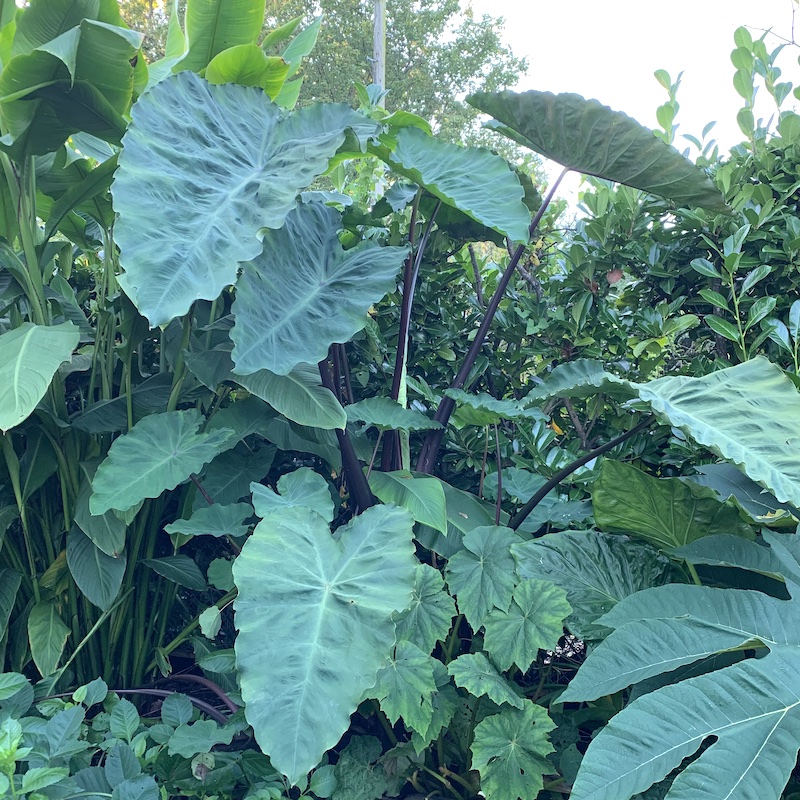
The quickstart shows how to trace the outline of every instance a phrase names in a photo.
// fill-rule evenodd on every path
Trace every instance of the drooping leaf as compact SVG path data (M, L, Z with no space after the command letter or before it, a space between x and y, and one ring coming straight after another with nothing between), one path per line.
M114 558L120 555L124 550L126 535L126 524L121 520L110 510L99 516L95 516L90 513L89 504L92 487L87 480L82 486L77 498L75 508L74 521L78 528L104 553Z
M427 430L440 428L441 424L422 413L412 409L405 408L398 403L386 397L372 397L348 405L345 409L348 422L363 422L366 427L374 426L382 430L397 430L410 431Z
M264 21L265 9L265 0L192 0L188 3L185 21L188 44L188 51L179 64L178 69L198 72L206 68L215 56L228 48L257 42Z
M483 426L497 424L503 420L527 419L532 420L546 420L545 415L537 409L524 408L522 404L512 400L499 400L485 393L474 395L459 389L446 389L445 395L456 401L458 407L454 419L461 425L470 425Z
M250 493L250 483L263 479L270 469L276 452L275 447L267 446L253 451L244 444L239 444L234 448L221 453L207 466L201 479L205 491L216 504L226 505L236 503ZM208 506L207 500L198 491L193 506L193 512Z
M345 251L338 238L342 217L337 211L321 203L302 203L290 212L279 230L269 230L264 235L262 252L243 266L233 307L236 323L230 335L234 342L233 358L237 374L246 375L265 369L285 376L302 363L316 363L326 357L330 344L347 341L366 325L368 309L395 287L395 278L407 254L404 247L381 247L372 242L365 241Z
M383 503L393 503L410 511L415 520L445 534L447 530L447 521L445 497L441 482L437 478L423 477L416 477L406 470L390 472L372 471L368 479L370 489Z
M163 527L165 532L171 535L178 534L185 536L210 535L215 537L232 536L236 537L246 535L248 527L244 521L253 514L253 508L247 503L238 503L223 505L216 503L210 506L196 510L188 519L180 519Z
M489 504L482 501L474 494L457 489L442 480L442 487L445 494L447 519L448 523L446 536L428 526L420 525L417 531L417 539L424 546L445 558L449 558L463 548L463 534L477 527L494 525L495 516L494 509Z
M426 653L410 641L400 641L388 662L378 673L375 686L367 692L380 702L381 708L394 724L401 718L406 727L418 733L425 732L430 724L433 715L432 696L436 689L433 670L433 659Z
M599 528L607 532L625 533L648 541L663 550L671 550L706 536L724 533L754 539L753 528L743 521L734 507L720 502L713 490L676 478L655 478L629 465L609 459L603 462L598 479L593 486L592 499L595 522Z
M577 359L577 360L558 365L542 383L532 389L524 399L525 405L542 404L554 398L586 398L601 393L618 400L629 400L639 395L632 383L605 370L601 362L588 359Z
M800 569L789 569L775 555L770 548L758 544L738 537L725 534L720 534L698 540L676 550L673 555L694 564L739 568L764 574L782 580L786 577L800 584ZM786 534L793 537L797 534Z
M204 591L207 587L205 580L196 562L186 555L179 554L152 559L146 559L141 562L163 577L179 585L198 591Z
M444 641L450 629L452 621L456 614L455 604L451 596L445 591L444 582L438 570L426 564L418 564L415 569L415 583L411 603L408 608L396 617L396 637L398 642L408 639L427 654L432 651L437 641Z
M279 227L294 206L297 193L327 168L328 160L344 141L346 129L355 130L361 140L375 132L376 125L346 106L330 104L305 107L287 118L259 89L232 85L212 86L188 70L165 79L145 94L134 106L112 192L119 217L115 231L125 275L120 278L127 293L153 325L162 325L185 313L196 298L215 300L225 286L236 282L237 263L257 257L263 251L258 230ZM161 225L152 226L153 218L161 219Z
M730 211L719 191L704 171L627 115L614 111L595 100L587 100L577 94L530 91L521 93L504 91L500 92L478 92L468 97L467 102L494 118L486 126L573 170L631 186L673 200L678 204L699 206L720 212Z
M476 726L474 740L471 747L473 768L479 771L481 779L481 788L486 797L495 800L525 800L536 797L543 787L543 775L553 771L546 757L554 750L548 739L548 735L555 727L545 709L531 702L526 702L523 709L505 708L498 714L489 716Z
M44 395L59 366L69 360L79 341L79 329L69 321L57 326L41 326L28 323L0 335L0 431L4 432L16 426L30 415Z
M456 207L470 217L510 238L513 242L527 242L529 238L530 213L522 201L524 191L517 177L505 160L483 148L466 148L439 140L412 126L398 131L394 148L375 147L374 151L393 168L427 190L447 204Z
M0 674L0 700L6 700L10 698L22 689L29 682L23 674L11 672L12 673L4 673Z
M216 605L212 605L201 613L198 617L198 621L202 634L207 638L213 640L217 635L221 629L222 619L220 610Z
M124 553L117 558L111 557L97 547L78 527L74 526L68 533L66 552L68 566L77 585L89 601L104 611L110 608L118 594L121 586L127 562Z
M454 678L456 685L465 689L477 697L486 696L498 705L507 704L519 709L524 707L525 701L512 687L512 685L489 660L483 652L461 655L447 666L449 674Z
M255 483L251 484L253 503L257 515L263 519L273 512L294 507L304 507L316 512L329 524L334 518L334 506L327 481L320 475L306 466L280 476L277 483L277 493L268 487Z
M565 590L572 612L566 623L567 628L582 639L602 638L608 631L597 624L597 620L624 598L643 589L661 585L673 579L669 561L651 546L629 540L623 536L604 534L597 531L566 531L512 546L512 550L520 577L551 581Z
M322 517L306 508L293 508L277 512L258 525L234 563L234 576L239 592L235 605L237 629L236 654L246 714L262 749L293 784L317 764L324 752L339 740L366 689L374 685L377 673L390 653L395 638L392 614L408 606L414 582L414 558L411 516L406 511L385 505L368 509L332 537Z
M93 493L89 501L91 514L99 515L110 509L126 511L143 499L157 497L166 489L172 489L198 471L219 453L231 432L225 428L208 433L198 433L202 420L200 413L193 409L188 411L175 411L149 415L136 424L127 434L116 439L103 462L98 467L92 483Z
M485 649L501 669L510 669L514 663L524 674L536 658L540 649L554 649L563 633L564 620L568 617L571 611L565 590L548 581L525 579L514 589L512 601L507 611L496 608L489 612L485 620Z
M298 424L327 429L345 429L347 420L344 409L330 390L320 385L319 371L310 364L298 363L288 374L280 375L263 368L249 375L233 374L234 380L250 392L265 401L277 411Z
M31 610L28 619L28 637L33 660L42 677L46 677L55 672L62 655L70 630L62 620L58 613L55 602L50 601L42 601L35 604Z
M695 466L697 473L686 478L702 485L710 487L724 500L731 498L741 508L747 512L756 524L762 525L796 527L799 515L793 516L794 509L787 504L781 503L769 492L750 479L737 467L728 463L717 463Z
M245 86L254 86L262 88L271 99L277 97L288 75L289 65L280 57L268 57L257 44L246 44L226 49L213 58L205 72L206 79L213 84L233 83Z
M496 608L506 612L511 604L513 590L516 583L514 561L509 547L521 541L513 531L505 527L486 526L475 528L463 536L464 548L449 559L446 570L446 579L451 592L457 597L459 611L464 614L475 631L482 626L490 612Z
M277 416L265 403L257 397L251 397L238 399L230 405L216 412L208 421L205 431L210 431L222 428L226 428L234 432L228 442L231 447L254 433L266 438L267 425Z
M800 428L800 395L794 385L779 368L761 356L698 378L683 376L661 378L638 386L641 398L649 402L657 415L722 457L737 465L753 480L773 493L779 501L790 503L794 507L800 506L800 460L796 458L797 432Z
M0 568L0 641L2 641L7 629L8 623L16 598L17 593L22 579L20 574L13 570L6 568Z

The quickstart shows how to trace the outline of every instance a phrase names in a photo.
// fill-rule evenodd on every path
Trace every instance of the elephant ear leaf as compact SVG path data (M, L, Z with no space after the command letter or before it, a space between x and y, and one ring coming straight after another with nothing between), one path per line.
M394 615L409 605L415 583L415 557L412 539L413 519L407 511L386 504L368 509L332 536L324 519L312 509L300 507L277 509L258 525L233 565L234 579L239 593L234 605L237 629L236 659L247 716L260 746L275 767L295 785L318 763L325 751L339 742L366 690L374 686L379 671L390 655L395 642Z
M800 395L791 380L777 366L760 356L749 361L699 377L678 376L661 378L639 385L639 397L651 404L653 410L661 420L680 429L702 445L735 464L751 479L774 494L778 501L800 507L800 462L797 457L798 435L800 428Z
M278 375L287 375L301 364L316 363L325 358L331 344L346 342L367 324L369 307L395 288L395 278L407 254L405 247L380 246L367 240L345 251L337 237L342 225L340 214L320 202L301 203L286 218L282 228L265 232L261 255L244 264L232 310L237 321L230 334L234 342L233 357L238 375L247 375L266 369Z
M656 137L651 131L623 113L615 111L595 100L589 100L572 93L557 94L535 91L522 92L503 91L499 92L478 92L468 97L467 102L493 118L486 126L573 170L631 186L666 198L682 205L698 206L725 213L730 211L722 196L705 173L671 146Z
M643 591L622 601L599 621L616 630L593 651L560 699L565 702L584 701L618 691L624 686L670 672L714 655L760 645L770 649L764 657L750 659L663 687L636 698L595 736L584 757L571 796L577 800L627 800L658 782L683 763L690 762L675 778L666 798L690 797L705 800L760 798L778 800L794 767L800 742L800 701L794 677L800 667L800 627L797 623L797 600L783 601L758 592L671 585ZM711 741L695 760L691 756Z
M120 283L152 326L162 325L187 312L196 299L216 300L223 288L236 282L238 263L257 257L262 248L258 233L261 228L279 228L296 203L296 194L327 169L328 163L350 131L363 147L378 125L343 104L313 105L287 115L258 88L233 85L213 85L188 70L160 81L134 105L112 193L119 219L115 229L124 274Z

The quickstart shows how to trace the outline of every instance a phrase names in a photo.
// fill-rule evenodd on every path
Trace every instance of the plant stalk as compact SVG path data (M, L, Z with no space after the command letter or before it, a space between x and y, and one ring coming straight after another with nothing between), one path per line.
M470 373L484 342L496 312L526 247L526 244L520 244L514 253L488 305L482 322L458 373L448 388L462 389ZM455 408L455 401L444 395L434 417L443 427L429 431L424 443L417 465L417 471L430 474L433 470L449 419ZM532 237L562 180L569 170L565 168L554 182L533 219L529 228L529 237Z
M649 426L654 420L653 416L648 416L628 431L605 444L587 453L554 474L512 518L507 526L516 530L551 490L558 486L561 482L579 468L593 459L609 451Z

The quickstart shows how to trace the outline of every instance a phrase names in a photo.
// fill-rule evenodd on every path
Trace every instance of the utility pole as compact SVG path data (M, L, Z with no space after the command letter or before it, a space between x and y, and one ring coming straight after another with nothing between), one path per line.
M372 73L373 83L379 85L382 89L386 88L385 66L386 64L386 0L374 0L374 27ZM381 100L380 105L385 104Z

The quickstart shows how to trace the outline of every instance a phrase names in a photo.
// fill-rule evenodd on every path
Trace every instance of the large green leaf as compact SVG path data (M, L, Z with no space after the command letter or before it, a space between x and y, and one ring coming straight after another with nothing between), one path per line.
M625 597L644 589L664 584L674 577L668 560L651 546L631 541L622 536L605 534L595 531L565 531L513 546L512 551L521 578L533 578L551 581L565 590L572 612L566 623L569 630L582 639L602 638L608 631L595 622Z
M124 553L116 558L109 556L95 545L76 525L68 532L66 552L67 563L76 584L89 601L104 611L110 608L119 592L127 563Z
M530 800L536 797L543 788L543 775L553 771L546 756L554 750L548 739L548 734L556 727L543 707L527 701L523 709L505 708L498 714L489 716L476 726L474 740L471 747L473 768L480 773L482 793L492 800Z
M467 102L493 118L487 126L549 158L577 171L625 184L665 197L683 205L696 205L723 212L729 211L720 193L706 174L676 150L625 114L614 111L595 100L587 100L576 94L557 94L535 91L522 92L503 91L494 93L479 92L468 97Z
M619 400L628 400L637 396L638 392L632 383L605 370L601 362L588 359L578 359L556 366L543 382L530 391L523 401L528 405L544 403L554 398L586 398L602 393Z
M4 432L17 425L28 417L45 394L52 379L61 364L69 360L79 341L79 329L69 321L60 325L47 327L24 323L19 327L0 335L0 431Z
M407 609L396 617L396 634L398 642L404 640L411 641L428 654L432 651L437 641L444 641L451 627L452 621L456 614L455 604L451 596L445 591L444 582L438 570L426 564L417 564L415 572L415 583L411 603Z
M639 386L640 397L649 402L658 416L724 458L736 464L754 481L773 492L778 500L800 507L800 460L797 456L798 432L800 428L800 395L794 385L779 368L760 356L747 362L697 378L682 376L661 378Z
M70 134L82 130L118 143L125 127L124 117L133 96L135 71L131 63L141 45L143 36L122 26L85 18L66 30L60 20L70 17L73 9L63 9L53 15L55 37L45 42L39 41L36 47L14 56L5 67L0 78L0 110L7 132L2 143L12 146L11 153L17 157L51 152L59 148ZM30 8L31 16L41 14L42 4Z
M510 546L520 541L514 531L504 527L487 526L475 528L463 536L464 548L449 559L446 570L446 579L451 592L456 595L459 609L476 631L482 626L490 612L496 608L508 612L516 582L514 560L510 551Z
M316 363L326 357L330 344L347 341L367 324L369 307L395 288L395 278L407 254L404 247L382 247L367 240L345 251L337 237L342 225L340 213L322 203L300 203L287 217L282 228L265 232L262 253L245 264L237 285L236 298L232 309L237 321L230 335L234 342L233 358L237 373L245 375L266 369L284 376L302 363Z
M263 248L257 232L262 228L279 228L295 203L296 194L327 168L328 160L344 141L348 128L362 140L376 131L376 124L344 105L327 104L307 107L287 116L258 89L233 85L213 86L189 71L164 79L135 103L112 192L119 219L115 231L120 248L124 288L152 325L162 325L187 312L196 298L215 300L225 286L236 282L237 263L258 257Z
M523 202L524 190L516 175L503 158L483 148L466 148L435 139L415 127L404 127L397 134L394 149L381 146L374 148L375 152L398 172L422 186L445 203L459 209L470 217L516 242L527 242L529 238L530 213Z
M277 482L277 492L258 483L252 483L250 487L253 495L253 504L259 517L264 518L271 513L293 507L304 507L316 512L329 524L334 518L334 504L328 484L324 477L305 466L280 476Z
M318 763L324 752L340 739L365 691L375 684L377 673L391 652L395 637L392 615L408 606L414 584L414 556L411 515L391 506L376 506L363 513L332 537L323 518L307 508L292 508L274 513L256 527L234 564L234 576L239 592L234 608L237 628L236 655L246 714L262 749L275 767L296 784Z
M515 664L524 674L536 658L540 649L554 649L562 635L564 622L571 612L565 591L551 582L534 579L528 579L522 581L514 590L511 603L507 611L496 608L489 612L485 621L485 648L489 654L502 669L509 669Z
M282 375L263 369L248 375L233 374L233 379L249 391L269 404L277 411L298 424L327 429L345 429L347 420L344 409L330 390L320 385L319 371L313 365L299 363L288 374Z
M781 600L758 592L675 585L647 590L627 598L600 621L616 630L592 652L561 699L567 701L584 700L613 692L633 682L665 673L715 654L746 646L766 645L770 651L766 657L742 662L639 696L592 740L573 788L573 797L597 800L625 800L663 778L713 736L715 742L677 776L666 798L737 799L756 797L778 799L795 763L800 742L800 703L795 676L800 665L800 626L797 599Z
M103 462L98 467L92 483L93 491L89 505L92 514L99 515L111 509L124 512L133 507L143 499L158 497L164 490L173 488L199 471L220 452L231 432L227 429L220 429L207 433L198 433L203 418L195 409L185 411L175 411L147 416L133 427L127 434L116 439Z
M55 672L61 657L70 631L61 618L54 602L50 601L42 601L36 603L31 609L27 624L28 634L32 658L42 677L46 677Z
M607 532L627 533L635 538L641 538L664 550L672 550L704 537L723 533L754 539L753 528L742 520L737 511L732 505L721 503L712 489L676 478L655 478L629 465L612 460L605 460L601 468L599 477L593 486L592 499L595 522L599 528Z
M445 497L441 482L437 478L423 477L414 477L410 472L401 470L392 472L373 471L368 478L370 489L383 503L393 503L409 510L416 521L429 526L436 530L446 534L447 530L447 521Z
M183 59L179 62L178 69L198 72L204 69L215 56L230 47L256 43L264 23L265 9L265 0L188 0L185 21L188 50Z
M710 738L715 742L675 778L665 800L748 800L752 798L779 800L796 761L800 735L800 698L795 677L800 669L800 651L795 648L777 648L761 659L748 661L644 695L621 712L594 738L584 758L570 797L576 800L626 800L669 774L683 759L693 755Z

